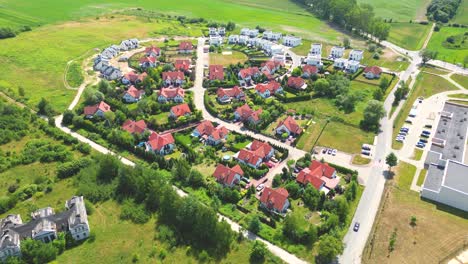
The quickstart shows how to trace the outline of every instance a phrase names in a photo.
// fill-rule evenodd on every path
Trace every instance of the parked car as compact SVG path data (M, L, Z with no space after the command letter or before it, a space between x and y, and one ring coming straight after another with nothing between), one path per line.
M273 166L274 165L270 162L265 162L265 164L269 167L267 168L272 168Z
M256 188L257 191L259 191L263 190L265 186L263 185L265 184L259 184Z
M426 124L425 127L428 128L432 128L432 125L430 124Z
M360 223L359 222L355 222L353 229L355 232L359 232L358 231L360 227Z
M327 154L331 155L333 150L334 149L328 149Z
M322 150L322 154L326 154L328 150L327 148L323 148Z
M297 174L300 170L296 167L294 169L295 174L296 172Z
M406 136L407 136L407 133L405 132L401 132L397 135Z
M333 149L332 154L334 157L337 153L337 150L335 149Z
M370 156L370 152L368 151L362 151L361 154L368 156Z
M428 143L428 140L423 138L421 138L420 137L419 142Z
M411 124L412 124L412 120L407 119L405 122Z
M422 133L425 134L430 135L431 133L431 132L427 130L423 130Z
M403 127L399 130L402 132L409 132L409 128Z
M395 140L399 142L403 142L404 140L404 138L399 137L398 136Z
M427 134L422 133L420 136L425 138L429 138L429 135Z
M272 157L271 160L276 163L279 161L274 157Z
M249 179L246 177L242 177L241 180L247 183L250 183L250 179Z
M424 148L425 146L425 144L423 143L418 143L417 142L416 147L420 148Z
M369 146L365 144L362 146L363 151L364 150L371 150L370 146Z

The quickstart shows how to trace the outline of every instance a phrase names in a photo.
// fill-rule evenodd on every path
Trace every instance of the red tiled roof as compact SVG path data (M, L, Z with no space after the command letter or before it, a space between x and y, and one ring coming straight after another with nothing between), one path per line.
M175 69L178 70L188 71L190 66L190 60L186 59L178 59L180 60L176 60L174 66L175 64Z
M243 176L244 173L239 165L234 166L233 168L229 168L228 166L224 166L223 164L218 164L213 175L217 180L219 182L226 184L230 184L232 183L237 173L239 176Z
M184 104L173 106L171 109L171 113L172 113L177 117L179 117L189 113L191 113L191 111L187 103L184 103Z
M101 102L95 105L91 106L86 106L84 109L84 114L87 115L93 115L99 110L103 111L101 112L106 112L111 111L111 110L110 106L103 101L101 101Z
M241 149L238 154L237 159L244 161L244 162L255 166L260 159L261 162L262 158L253 152L248 150L242 149Z
M146 130L147 126L144 120L135 121L131 120L126 120L122 126L122 129L127 131L132 134L135 133L140 134L144 132Z
M266 142L263 142L258 140L254 140L251 145L250 148L250 150L263 159L270 153L273 148Z
M365 74L366 73L371 72L375 75L378 75L382 73L382 69L380 67L376 66L369 66L364 69Z
M166 88L162 87L158 92L158 96L162 96L161 95L166 98L170 98L171 99L179 95L182 97L184 97L185 93L184 89L180 88L181 87L175 88Z
M206 120L202 122L196 127L196 129L200 135L201 136L205 135L208 136L212 136L214 140L218 140L224 137L228 134L228 130L223 126L219 126L215 128L211 122L211 121Z
M147 53L147 54L151 52L153 53L160 54L160 49L159 47L151 46L152 47L148 47L145 49L145 53Z
M299 134L302 133L302 129L297 123L291 116L288 116L287 118L282 121L280 121L277 127L278 128L283 125L291 132L295 134Z
M241 119L245 119L249 117L250 117L253 112L253 110L248 106L250 105L244 104L236 109L236 111L239 115Z
M139 90L132 85L132 86L125 92L134 98L141 98L139 97L145 93L145 91L143 90Z
M299 172L296 179L299 183L304 184L310 183L315 189L319 190L320 188L324 183L324 181L319 178L321 177L314 176L307 167Z
M239 75L244 79L250 76L251 77L255 75L260 73L259 68L257 67L248 67L250 68L242 69L239 71Z
M180 71L176 71L172 72L163 72L162 75L163 80L168 80L166 79L173 80L184 80L184 73Z
M315 66L310 65L306 65L302 67L302 71L305 73L307 73L311 75L313 74L317 74L318 72L318 68Z
M179 46L179 50L191 50L193 49L193 45L192 43L187 41L184 41L180 43Z
M222 97L226 95L229 97L237 97L243 94L242 90L237 86L234 87L229 89L219 88L218 88L217 92L217 96L220 97Z
M303 79L300 77L296 77L291 76L288 80L288 86L294 88L298 89L302 87L305 83L304 79Z
M158 134L154 132L149 136L149 138L148 142L152 149L155 150L160 150L165 146L171 144L173 144L175 141L171 133L163 134Z
M279 211L283 210L285 204L289 196L289 194L286 189L282 188L275 189L275 190L268 187L265 187L265 188L260 198L261 203L268 208L271 209L273 208Z
M296 179L299 182L303 184L311 183L317 190L325 183L321 178L324 177L331 179L331 178L335 172L335 169L326 163L322 163L316 160L313 160L308 168L306 168L300 171Z
M280 61L276 60L270 60L266 62L261 65L262 69L264 67L268 68L268 69L270 72L282 65L284 64Z
M332 167L327 164L329 163L322 163L316 160L313 160L310 165L309 168L311 171L316 171L320 176L324 176L328 178L331 178L335 172L335 169Z
M277 91L281 86L277 81L272 81L267 84L257 84L255 88L255 90L261 93L263 93L267 90L269 90L272 95L276 93Z
M130 73L126 73L124 76L124 78L130 81L130 82L135 83L135 81L139 79L139 75L133 72L128 72Z
M212 80L223 80L224 78L224 73L223 66L221 65L210 65L209 68L209 79Z
M147 75L148 76L146 72L144 72L138 76L138 78L140 81L144 81L142 80L146 79Z
M156 62L156 58L154 57L143 57L139 60L140 64L141 64L146 62L154 64Z
M259 121L261 119L260 116L262 112L262 109L259 109L255 111L251 114L250 118L251 118L255 121Z

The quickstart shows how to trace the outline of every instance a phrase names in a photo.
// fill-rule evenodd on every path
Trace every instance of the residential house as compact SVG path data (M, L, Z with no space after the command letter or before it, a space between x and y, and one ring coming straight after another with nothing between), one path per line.
M23 225L22 219L21 219L20 215L16 215L10 214L5 217L4 219L0 219L0 262L4 261L9 257L15 257L21 255L20 250L21 252L20 243L20 237L18 233L14 229L15 227Z
M247 122L249 122L251 124L256 124L260 123L261 119L261 117L262 109L258 109L258 110L253 111L251 115L247 118Z
M277 93L281 93L283 92L283 88L282 88L280 83L276 81L270 81L269 83L265 84L257 84L255 88L256 92L263 98L267 98Z
M245 95L243 91L237 86L236 86L232 88L223 89L225 88L218 88L217 93L217 98L218 102L222 103L226 103L231 102L232 99L241 100L245 100Z
M213 174L217 181L218 182L225 186L231 187L239 183L244 173L242 169L239 165L235 165L234 167L230 168L229 167L222 164L218 164Z
M147 125L144 120L142 120L136 121L128 119L130 120L125 121L122 126L121 128L131 134L140 134L144 133L147 129Z
M183 72L179 71L176 71L172 72L163 72L162 74L162 78L165 86L172 86L170 85L176 86L180 86L184 84L185 80L185 76Z
M317 55L321 56L322 52L322 44L320 43L313 43L312 45L311 43L311 48L309 52L310 55Z
M360 66L360 65L359 61L349 60L348 61L346 67L346 71L350 73L354 73L358 71Z
M289 208L290 204L289 199L288 201L289 194L287 190L283 188L272 189L269 187L265 187L261 195L260 200L261 206L271 212L282 214L286 213L287 209Z
M305 61L307 65L315 66L321 68L323 65L321 58L321 55L313 55L309 54L306 58Z
M260 71L258 67L248 67L250 68L241 69L238 74L238 77L241 84L246 84L251 82L253 78L256 78L260 76Z
M125 85L136 84L140 83L147 77L147 73L145 72L141 74L138 74L134 72L130 72L128 73L127 73L122 77L121 82Z
M281 61L275 60L270 60L266 62L261 64L261 71L266 75L272 75L284 65Z
M188 41L181 41L179 45L178 52L184 54L192 53L193 51L193 46L192 42Z
M258 46L259 42L260 44L261 39L259 38L248 38L246 42L247 42L247 45L254 46Z
M185 90L179 87L177 88L166 88L162 87L158 92L158 102L161 103L166 103L170 101L172 101L176 103L182 103L184 102Z
M247 36L251 38L254 38L258 36L259 32L259 30L257 29L242 28L241 31L241 35L243 35Z
M337 46L333 46L331 50L330 57L333 59L335 59L343 57L345 49L344 47Z
M270 54L274 56L275 55L280 55L284 54L284 50L282 46L280 45L272 45L270 48Z
M292 76L288 78L288 83L287 81L288 87L296 89L304 89L308 86L305 83L304 79L303 79L300 77L294 77Z
M224 126L219 125L219 126L215 128L211 122L211 121L206 120L202 122L193 130L192 135L193 136L202 138L207 145L218 145L224 141L227 137L229 132Z
M305 78L309 78L314 75L317 75L319 70L318 71L318 67L310 65L304 65L302 68L302 77Z
M243 106L238 107L234 113L234 116L235 120L240 121L244 121L248 119L252 114L254 112L250 107L248 104L241 105Z
M270 146L268 142L263 142L258 140L254 140L254 141L247 145L246 148L247 149L252 152L261 157L263 161L267 161L271 159L272 158L275 152L274 148Z
M363 52L364 54L363 50L352 50L349 55L349 60L356 61L361 61L363 57Z
M218 34L222 36L225 36L226 32L226 29L223 27L219 27L218 30Z
M266 39L274 41L278 41L280 38L281 40L282 34L278 32L266 31L263 34L263 38Z
M148 141L146 142L145 143L146 151L151 151L159 155L166 155L173 152L173 151L175 147L175 141L171 133L161 134L159 134L155 132L153 132L149 137Z
M170 117L176 119L182 116L188 116L192 113L188 104L186 103L178 105L171 107L170 112Z
M262 158L253 152L249 151L250 150L241 149L240 151L233 155L233 158L240 162L241 163L256 169L262 164Z
M316 160L312 160L312 161L309 167L305 168L298 173L296 179L300 184L307 185L309 182L315 188L320 191L327 191L322 188L325 187L330 190L336 188L340 181L336 174L336 170L332 167L325 163Z
M238 40L238 44L242 45L246 45L248 40L249 40L249 37L244 35L240 35Z
M124 94L123 96L123 100L128 103L134 103L140 100L145 93L145 92L143 89L139 90L135 87L132 84Z
M133 39L123 40L120 45L120 50L122 50L126 51L135 49L139 47L139 43L138 39L134 39L136 38Z
M239 41L239 35L230 35L228 38L228 43L231 44L237 44Z
M102 55L100 56L107 59L111 59L116 56L117 56L120 50L121 49L112 46L103 50L100 55Z
M143 57L139 59L140 67L144 69L149 68L153 68L157 66L157 59L154 57Z
M338 58L336 59L335 59L333 64L334 68L341 69L345 69L347 64L347 60L343 58Z
M109 59L108 59L104 57L99 54L99 56L98 54L94 60L93 67L93 69L96 71L100 71L105 67L109 66Z
M369 79L379 79L382 72L383 72L381 68L377 66L369 66L364 69L364 76Z
M224 79L224 73L223 66L221 65L210 65L209 68L209 80L212 81L216 80L223 81Z
M280 135L284 134L282 133L287 133L289 137L291 135L293 136L297 136L301 134L303 130L302 129L297 123L294 119L293 117L289 116L283 120L279 122L277 127L276 128L276 133Z
M190 60L186 59L177 59L174 64L176 70L180 71L187 72L189 71L191 63Z
M84 109L84 114L86 118L94 118L95 116L103 118L105 112L111 111L111 110L110 106L103 101L101 101L101 102L95 105L91 106L86 106Z
M152 46L145 48L145 53L147 57L154 57L156 58L160 56L161 54L161 49L158 47Z
M210 27L209 30L209 35L212 36L218 35L218 32L216 28L212 27Z
M212 46L218 46L222 45L223 41L223 37L219 36L210 36L209 41L209 45Z
M302 41L303 40L299 37L293 36L285 36L283 39L283 45L287 46L294 47L301 45Z
M101 76L107 80L116 80L121 79L123 75L121 71L117 68L112 66L103 66L103 67L100 72L101 72Z

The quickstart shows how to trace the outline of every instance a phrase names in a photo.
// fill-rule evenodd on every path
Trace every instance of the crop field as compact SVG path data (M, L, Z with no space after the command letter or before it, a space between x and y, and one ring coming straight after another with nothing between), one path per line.
M437 59L440 60L446 61L450 63L463 63L464 58L468 55L468 48L465 42L464 48L448 48L446 42L448 37L452 36L456 38L461 36L468 31L466 28L442 27L439 32L434 32L431 39L428 44L427 49L437 51L438 53Z
M402 47L406 49L413 50L417 50L421 49L429 32L431 28L431 25L423 25L416 23L392 23L390 32L388 40L393 43Z
M372 5L377 16L379 16L385 19L393 19L393 21L404 22L409 22L409 20L426 20L425 15L426 6L430 3L430 0L414 0L410 1L400 0L393 1L379 0L358 0L359 3L363 3Z

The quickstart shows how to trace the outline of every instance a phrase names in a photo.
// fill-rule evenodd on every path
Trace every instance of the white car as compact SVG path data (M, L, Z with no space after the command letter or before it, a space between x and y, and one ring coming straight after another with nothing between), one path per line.
M334 157L337 153L337 150L335 149L333 149L332 154Z
M257 191L259 191L263 190L265 186L263 185L265 184L259 184L256 188Z

